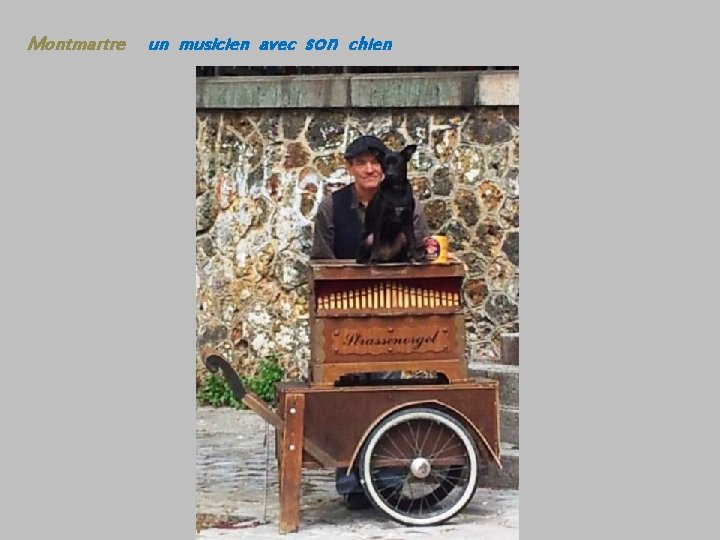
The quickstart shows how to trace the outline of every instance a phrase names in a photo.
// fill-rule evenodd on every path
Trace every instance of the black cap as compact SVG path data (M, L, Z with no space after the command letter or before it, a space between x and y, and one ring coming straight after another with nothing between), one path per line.
M358 138L348 145L344 156L347 161L365 153L371 152L383 155L389 151L388 149L380 139L371 135L366 135Z

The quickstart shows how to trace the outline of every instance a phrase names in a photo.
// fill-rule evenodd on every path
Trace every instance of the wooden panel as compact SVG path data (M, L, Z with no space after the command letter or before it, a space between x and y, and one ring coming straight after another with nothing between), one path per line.
M497 381L482 380L474 382L445 385L411 385L336 387L323 388L309 385L284 383L278 385L280 403L284 401L287 392L302 392L305 396L305 435L318 444L337 462L344 466L348 464L356 445L369 425L379 416L389 409L408 402L424 400L438 400L459 411L470 419L483 434L494 452L499 453L498 388ZM308 464L314 460L307 454L302 460Z
M317 344L324 347L323 353L317 356L324 362L333 363L371 361L381 362L438 359L455 359L464 357L463 318L461 314L455 315L429 315L411 317L403 316L382 319L375 317L364 319L349 317L341 319L326 319L317 323L315 335L321 332L322 336Z
M392 263L372 266L357 264L352 259L340 260L312 261L309 268L310 276L310 281L317 280L385 279L392 279L401 278L405 279L462 276L464 275L462 264L455 262L446 265L430 264L416 264Z

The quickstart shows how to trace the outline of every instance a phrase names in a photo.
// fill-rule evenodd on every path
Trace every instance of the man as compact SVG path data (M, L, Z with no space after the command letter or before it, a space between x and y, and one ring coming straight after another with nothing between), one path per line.
M336 191L322 200L315 218L313 245L311 251L311 259L355 259L364 221L367 205L378 190L383 177L380 158L388 149L380 139L374 136L360 136L350 144L345 153L346 169L353 178L354 182ZM413 218L418 258L422 255L423 239L430 235L423 208L415 196L415 212Z
M373 135L359 137L348 146L345 153L346 169L353 179L352 183L332 193L321 201L315 218L313 244L311 251L311 259L355 259L362 231L367 205L378 190L383 177L383 173L380 160L388 150L382 141ZM362 509L371 506L358 480L357 470L353 470L350 475L346 475L346 468L336 470L336 488L344 497L345 506L349 509ZM415 196L415 212L413 217L414 231L418 253L416 259L420 259L423 248L423 239L430 235L423 208ZM368 382L373 380L399 378L400 372L364 374L355 382ZM353 381L353 376L344 376L341 380L341 384ZM397 472L389 468L385 470L389 476L395 476Z

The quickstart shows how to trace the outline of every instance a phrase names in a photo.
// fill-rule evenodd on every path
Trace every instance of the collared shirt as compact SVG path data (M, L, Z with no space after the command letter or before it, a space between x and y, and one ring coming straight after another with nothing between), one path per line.
M310 259L335 259L334 249L333 202L331 194L321 200L314 222L314 229L313 242ZM415 195L415 210L413 218L414 231L417 248L422 249L424 238L430 235L423 207ZM357 212L360 222L364 223L366 207L358 199L354 188L352 192L351 210Z

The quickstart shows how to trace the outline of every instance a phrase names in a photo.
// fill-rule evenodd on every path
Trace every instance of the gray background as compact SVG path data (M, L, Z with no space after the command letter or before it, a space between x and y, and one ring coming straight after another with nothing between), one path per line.
M194 134L195 64L258 65L520 65L522 82L522 218L523 439L521 531L529 538L580 538L689 537L711 519L714 499L694 488L713 484L716 471L708 433L712 378L702 373L716 354L706 343L714 334L715 262L704 261L704 254L717 251L706 236L716 230L707 185L716 174L710 163L716 141L711 131L717 100L700 55L711 46L710 18L691 11L612 9L606 4L560 9L545 3L521 10L445 0L437 7L383 2L344 6L337 2L308 2L289 5L214 2L187 12L170 2L138 8L90 3L25 4L2 18L3 90L3 301L2 444L3 538L191 538L194 509ZM240 39L300 39L330 35L348 41L362 35L394 40L392 53L229 52L147 52L148 39ZM125 53L26 52L32 34L58 39L125 39L129 44Z

